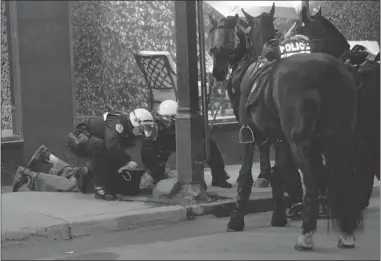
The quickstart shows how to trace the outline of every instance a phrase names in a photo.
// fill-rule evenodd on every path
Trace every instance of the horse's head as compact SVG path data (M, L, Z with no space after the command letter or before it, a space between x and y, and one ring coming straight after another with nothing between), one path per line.
M229 65L229 61L231 56L234 52L238 45L239 41L237 34L237 30L236 26L239 21L238 15L234 16L230 16L223 18L218 21L209 15L209 17L212 27L209 32L209 38L210 50L209 50L213 57L213 77L215 77L217 81L222 81L226 79L228 73Z
M345 51L349 50L350 46L346 39L338 30L332 23L322 16L322 11L320 7L314 16L310 16L305 6L304 6L301 12L301 20L297 22L294 26L293 34L300 34L304 35L310 39L311 43L311 48L313 52L321 52L325 53L330 54L338 58L343 55Z
M274 19L275 7L275 3L274 3L269 13L265 12L258 16L254 17L247 13L242 9L242 11L248 23L251 27L250 38L251 46L253 54L257 57L261 55L262 48L264 44L270 40L275 38L276 31L273 23Z

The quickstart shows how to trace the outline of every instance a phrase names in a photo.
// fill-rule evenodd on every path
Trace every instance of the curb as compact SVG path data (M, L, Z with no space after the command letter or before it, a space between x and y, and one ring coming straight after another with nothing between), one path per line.
M211 215L218 217L227 217L233 209L235 203L235 199L229 199L208 203L200 204L196 206L164 206L132 211L124 211L113 213L94 216L86 216L74 219L68 218L48 227L32 228L22 228L17 231L2 232L2 243L10 243L16 240L24 245L37 241L51 241L68 240L80 237L94 235L101 233L128 230L137 228L176 223L188 220L194 220L196 216ZM272 210L273 206L271 192L269 197L250 199L248 204L247 213L258 213Z
M77 219L73 221L68 220L71 230L71 238L86 236L93 234L105 232L110 232L128 230L136 228L175 223L187 220L187 213L185 208L181 206L164 206L162 207L158 207L140 210L119 212L106 215L85 217L80 220Z
M229 217L234 208L236 201L235 199L229 199L225 200L222 200L215 202L200 204L199 207L193 208L192 206L188 207L188 215L194 216L213 215L218 218ZM253 198L249 200L245 214L245 215L259 213L263 212L272 211L273 207L273 200L271 195L270 197L258 198ZM290 204L288 196L285 196L286 205Z
M44 240L52 241L65 240L71 239L70 230L70 224L67 222L60 222L60 223L45 227L25 227L20 229L16 231L2 231L1 236L1 243L15 241Z

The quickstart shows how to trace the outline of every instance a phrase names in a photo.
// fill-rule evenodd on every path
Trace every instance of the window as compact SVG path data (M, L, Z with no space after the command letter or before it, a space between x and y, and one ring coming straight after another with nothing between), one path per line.
M19 80L18 73L19 72L18 63L17 33L13 33L17 28L16 17L12 15L15 13L15 1L1 1L1 32L2 30L1 39L1 100L2 98L1 107L1 141L4 142L22 141L21 106L21 101Z

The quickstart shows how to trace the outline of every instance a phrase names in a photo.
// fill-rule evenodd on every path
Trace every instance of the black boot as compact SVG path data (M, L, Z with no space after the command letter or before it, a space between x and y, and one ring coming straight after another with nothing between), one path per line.
M29 161L28 166L28 168L32 168L31 169L37 166L38 164L43 163L49 163L49 157L51 153L46 146L42 145L36 150L36 151L33 155Z
M12 187L13 191L13 192L17 192L22 186L28 183L33 176L37 175L38 174L34 172L27 168L21 167L20 165L17 170L14 178Z
M223 179L213 179L212 182L212 186L220 187L225 188L232 188L232 184L228 183L226 179L225 180L225 176Z
M115 201L117 199L115 194L112 194L108 192L107 191L105 188L101 187L94 187L94 195L96 199L100 199L108 201Z

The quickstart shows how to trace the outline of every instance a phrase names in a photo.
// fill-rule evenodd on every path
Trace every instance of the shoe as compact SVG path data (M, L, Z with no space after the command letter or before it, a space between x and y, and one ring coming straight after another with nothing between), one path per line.
M13 192L17 192L23 185L27 184L27 183L30 179L30 174L28 170L26 168L19 166L14 177L12 188Z
M36 150L36 151L33 155L29 161L28 166L28 168L30 168L34 165L39 162L48 163L49 163L49 155L51 154L49 150L48 150L46 146L42 145Z
M232 184L229 183L225 180L212 180L212 186L215 186L225 188L232 188Z
M262 178L258 178L254 183L254 187L262 188L266 188L270 187L270 183L268 179Z
M117 199L115 195L107 193L105 189L101 187L94 187L94 195L96 199L100 199L108 201L115 201Z

